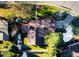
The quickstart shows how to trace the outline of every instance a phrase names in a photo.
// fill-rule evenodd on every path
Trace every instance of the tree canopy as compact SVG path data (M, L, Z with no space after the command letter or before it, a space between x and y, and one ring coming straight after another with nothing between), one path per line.
M47 56L51 57L52 56L56 56L57 52L58 48L59 50L58 46L60 45L61 41L60 33L55 33L57 32L53 33L48 33L45 37L45 43L46 41L48 45L47 50L48 48Z
M72 24L73 28L73 31L74 35L79 35L79 17L77 17L73 20Z
M54 14L52 13L54 13L60 10L61 9L54 6L42 5L36 5L38 6L42 6L38 8L37 11L37 16L50 16Z

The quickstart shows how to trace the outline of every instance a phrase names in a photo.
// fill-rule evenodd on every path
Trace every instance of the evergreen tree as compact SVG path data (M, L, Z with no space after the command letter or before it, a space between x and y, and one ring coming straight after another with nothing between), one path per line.
M59 50L58 45L60 45L61 41L60 33L59 33L53 32L55 33L48 33L45 37L45 41L48 45L47 50L49 51L46 53L48 57L56 56L57 54L57 50Z

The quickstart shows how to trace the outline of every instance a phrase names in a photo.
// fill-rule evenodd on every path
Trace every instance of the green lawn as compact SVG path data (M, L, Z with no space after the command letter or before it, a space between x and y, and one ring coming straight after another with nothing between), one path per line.
M6 17L7 18L13 15L20 16L24 18L25 18L25 15L20 12L20 11L12 9L4 9L0 8L0 16Z
M44 48L42 48L36 45L35 46L33 45L28 45L28 41L26 40L28 40L25 36L24 40L24 44L30 46L28 47L32 49L30 50L47 50Z

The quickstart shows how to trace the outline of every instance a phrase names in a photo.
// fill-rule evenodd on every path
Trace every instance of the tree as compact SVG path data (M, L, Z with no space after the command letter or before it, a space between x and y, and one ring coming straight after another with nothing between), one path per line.
M56 56L57 54L57 52L58 48L59 50L58 45L60 45L61 41L60 33L52 32L54 33L48 33L45 37L45 41L48 45L47 50L49 51L45 54L47 54L47 56L52 57L52 56Z
M39 9L37 9L37 13L38 17L45 16L51 16L56 12L60 10L60 8L53 6L43 5L37 5L42 7L39 7Z
M19 10L25 15L26 15L26 18L34 18L35 16L35 12L36 8L35 10L35 4L29 4L26 2L15 2L15 4L14 4L17 8Z
M14 53L9 51L9 49L10 51L13 45L14 44L8 41L3 41L2 48L2 50L5 50L3 51L1 51L1 55L5 57L9 57L14 56Z
M79 35L79 16L78 16L73 20L72 24L73 30L74 35Z

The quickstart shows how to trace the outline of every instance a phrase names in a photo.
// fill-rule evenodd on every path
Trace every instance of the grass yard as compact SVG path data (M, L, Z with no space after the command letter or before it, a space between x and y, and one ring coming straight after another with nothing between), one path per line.
M42 47L30 45L29 48L31 48L31 50L47 50L44 48L40 48Z
M2 16L8 18L13 15L20 16L23 18L27 17L19 11L17 10L11 9L13 8L7 9L0 8L0 16Z
M30 49L31 47L31 50L47 50L44 48L42 48L36 45L35 46L33 45L28 45L28 41L26 40L28 40L25 36L24 41L24 43L26 46L27 44Z

